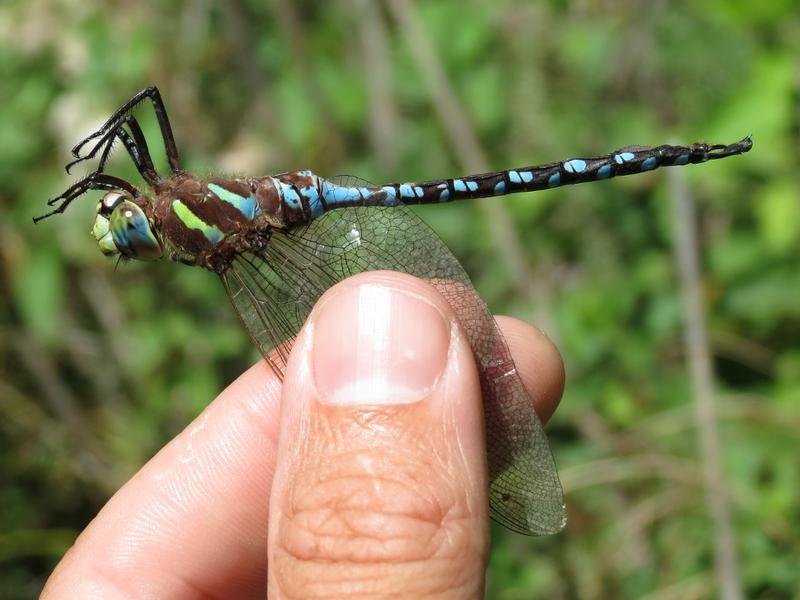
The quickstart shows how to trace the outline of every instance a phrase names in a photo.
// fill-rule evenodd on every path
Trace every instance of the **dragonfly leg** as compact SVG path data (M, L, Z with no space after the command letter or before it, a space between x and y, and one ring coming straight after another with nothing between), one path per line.
M137 198L141 196L138 190L129 183L119 178L99 172L94 172L71 186L60 195L48 200L48 206L53 206L58 204L55 209L43 215L33 218L33 222L36 223L55 214L63 213L72 201L91 190L99 190L122 189L130 193L132 197Z
M103 172L115 139L118 138L122 141L131 157L138 171L150 185L155 185L162 180L155 170L143 132L137 121L132 115L126 114L116 128L105 133L86 155L76 159L66 165L65 170L69 173L72 167L81 162L93 158L102 147L103 152L95 172ZM130 128L130 135L124 128L125 124Z
M165 145L167 159L173 174L183 173L179 161L177 148L165 106L158 90L154 85L143 89L122 105L97 131L85 138L73 147L72 155L79 159L82 147L92 140L105 135L108 131L116 129L124 119L125 115L145 100L151 100Z

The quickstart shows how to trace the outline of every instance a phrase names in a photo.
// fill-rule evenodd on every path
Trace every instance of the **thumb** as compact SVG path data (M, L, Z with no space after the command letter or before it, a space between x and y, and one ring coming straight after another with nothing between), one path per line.
M488 543L486 464L479 381L471 351L448 304L430 285L404 274L375 272L352 277L324 294L297 339L286 373L281 409L281 429L276 472L271 495L269 535L269 597L438 596L463 598L482 597Z

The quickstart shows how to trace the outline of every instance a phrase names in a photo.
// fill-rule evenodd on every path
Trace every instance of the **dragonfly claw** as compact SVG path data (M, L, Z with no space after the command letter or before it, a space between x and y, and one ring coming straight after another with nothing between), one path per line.
M65 170L67 174L71 174L71 168L75 165L88 159L90 157L79 157L69 163L65 166Z
M84 139L73 147L71 151L72 155L76 158L81 158L80 153L81 149L91 140L101 135L101 131L97 131L92 134Z

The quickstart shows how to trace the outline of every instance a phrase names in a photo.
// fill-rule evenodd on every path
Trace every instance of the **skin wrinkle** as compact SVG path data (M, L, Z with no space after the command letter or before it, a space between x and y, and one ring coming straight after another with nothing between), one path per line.
M337 431L339 435L312 434L309 440L324 440L325 448L314 449L300 455L312 458L313 462L294 465L291 470L296 480L288 485L294 491L279 523L277 559L302 565L319 560L320 554L330 560L372 564L383 563L395 569L410 562L430 560L453 553L466 554L470 545L462 540L468 536L470 518L463 507L454 506L452 501L445 510L439 493L443 489L457 501L451 469L442 469L442 456L448 456L441 450L432 453L428 438L423 438L425 445L397 442L420 441L418 437L410 438L410 432L420 428L412 425L419 412L428 412L423 403L369 410L367 415L343 419L330 415L321 416L308 429L312 432L322 427ZM374 474L364 475L357 456L368 452L372 464L391 476L386 480L392 485L398 482L410 491L403 499L411 503L410 509L404 503L399 510L391 508L391 502L396 502L397 494L378 498L376 515L388 524L372 531L388 532L386 538L365 535L358 521L364 518L363 510L349 511L355 494L373 495ZM413 478L402 478L407 473L434 472L436 482L426 481L437 501L435 508L419 504L419 491ZM335 446L335 439L347 436L350 445L361 442L363 447L330 457L328 445ZM352 413L354 409L326 406L319 407L320 413ZM454 528L453 514L462 514L465 526ZM323 476L325 481L302 481L306 473ZM383 422L382 434L377 434L370 426ZM406 536L399 540L391 530L397 528ZM407 525L405 518L413 519L418 525ZM357 507L377 503L358 501ZM332 529L339 535L319 534ZM372 440L376 438L383 440L378 448ZM346 480L352 484L342 488L339 484ZM432 456L438 465L429 467ZM389 500L388 512L381 509ZM359 489L359 481L363 481L364 488ZM418 467L421 460L427 467ZM349 472L356 470L356 478ZM446 482L440 481L444 473Z
M395 527L371 527L372 533L367 534L358 522L365 518L362 510L348 511L339 506L320 508L315 506L310 512L324 511L318 524L295 505L284 517L291 515L291 524L281 519L280 528L296 528L293 536L281 534L277 536L280 544L280 556L276 553L277 560L293 562L304 572L309 563L318 563L320 554L326 557L325 561L341 567L343 561L354 565L383 564L402 575L401 566L435 560L447 567L453 566L450 556L470 556L472 548L467 540L472 527L470 516L461 508L453 506L443 512L441 505L436 509L435 518L422 519L430 512L424 509L421 515L403 507L397 513L380 511L377 517L395 525L404 535L399 540L391 530ZM398 453L405 445L391 444L371 451L373 464L390 465L383 468L390 476L390 484L399 481L394 467L400 455L407 455L400 461L405 468L408 464L407 452ZM353 494L363 493L370 497L374 481L370 476L359 476L370 489L348 490L344 498L344 505L350 504ZM330 464L346 467L360 451L354 451L344 458L340 455L330 459ZM342 501L342 494L332 494L323 486L317 490L323 502L330 502L332 496L335 502ZM296 485L294 494L304 501L315 501L315 497L304 494L303 485ZM459 576L434 569L439 577L451 583L460 580ZM413 460L423 459L429 461L428 449L421 451L414 446ZM409 487L412 502L419 497L419 490L411 479ZM373 453L388 450L395 456L390 460L381 460L381 454L376 457ZM319 472L317 466L311 466L307 472L303 467L296 468L294 473ZM335 479L325 481L335 486L347 476L337 474ZM284 563L284 567L294 578L300 574ZM418 526L405 524L406 517L418 521ZM412 473L426 472L416 465L409 468ZM319 534L330 530L339 531L338 535ZM462 515L460 524L454 517L455 513ZM452 481L448 481L443 487L452 488ZM442 475L443 469L436 468L437 475ZM374 422L376 415L372 415L367 421ZM433 586L425 585L424 589L429 592ZM429 564L420 571L429 572ZM338 587L338 593L350 593ZM442 454L438 452L434 454L438 460ZM415 501L412 506L418 510L418 505ZM350 423L360 423L357 418Z
M147 589L147 583L132 587L130 583L130 575L118 570L108 570L106 564L100 562L88 561L81 567L82 577L87 581L93 582L93 586L98 591L96 596L83 589L84 598L107 598L109 590L116 592L118 598L139 597L163 597L167 595L171 597L196 597L214 599L228 597L214 594L182 575L160 565L160 575L155 592ZM164 578L168 578L175 584L168 587L164 587ZM72 548L67 554L73 552ZM43 598L50 597L49 594Z
M387 569L377 570L372 566L344 562L314 561L308 570L286 565L293 558L281 556L282 563L273 566L277 570L284 570L294 575L290 588L284 587L281 591L283 598L379 597L418 598L466 598L479 597L482 587L471 574L469 568L458 568L451 559L417 561L399 566L387 565ZM431 568L431 562L441 562L446 568ZM397 589L403 592L391 595L386 594L386 589ZM306 573L313 573L317 576L312 579ZM307 561L300 561L304 566Z
M264 432L279 431L280 419L280 403L274 400L280 396L281 384L263 360L260 364L265 372L266 385L259 386L258 392L248 396L246 402L242 402L237 405L245 416L244 421L253 424L261 436Z
M117 591L120 597L126 597L130 595L126 592L128 585L122 573L117 571L110 572L99 564L89 562L84 569L87 573L87 580L104 582L108 583L113 590ZM103 586L103 592L106 592L106 586ZM112 577L115 573L119 577Z
M337 474L333 477L328 477L322 482L310 482L308 486L300 484L298 492L293 500L291 511L292 517L308 516L320 511L333 511L340 515L345 511L355 511L362 510L376 503L370 475ZM420 507L419 494L404 480L388 479L384 482L387 489L385 496L377 498L379 505L374 514L383 515L385 519L399 519L405 517L433 524L439 523L444 512L435 497L426 499ZM398 500L402 500L403 504L398 508ZM307 495L301 492L309 487Z

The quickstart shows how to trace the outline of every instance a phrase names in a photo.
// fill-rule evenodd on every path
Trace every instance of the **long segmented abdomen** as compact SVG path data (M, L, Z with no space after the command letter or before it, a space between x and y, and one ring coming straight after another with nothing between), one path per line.
M384 185L343 186L321 179L321 201L314 217L327 210L347 206L372 205L425 204L447 202L455 200L480 198L547 189L635 174L667 166L679 166L704 162L747 152L752 146L752 139L748 137L729 146L698 143L688 146L663 145L654 148L638 146L627 147L605 155L589 158L577 158L546 164L449 179L420 182L397 183Z

